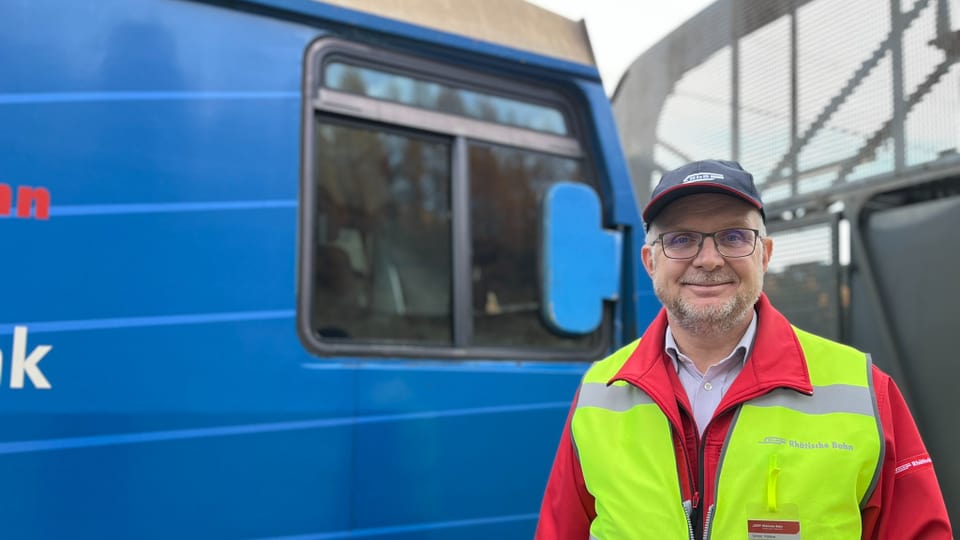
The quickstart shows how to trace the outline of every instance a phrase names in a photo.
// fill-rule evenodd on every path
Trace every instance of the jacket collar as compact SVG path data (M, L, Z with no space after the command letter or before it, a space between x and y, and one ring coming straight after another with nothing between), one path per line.
M810 395L813 390L804 356L798 339L789 321L772 306L765 294L762 293L756 305L758 324L754 345L740 374L730 387L718 407L718 411L766 393L775 388L786 387ZM665 308L660 312L648 327L636 348L618 372L608 383L618 380L623 380L640 388L659 404L668 417L679 419L674 381L677 373L670 374L671 362L664 349L667 320Z

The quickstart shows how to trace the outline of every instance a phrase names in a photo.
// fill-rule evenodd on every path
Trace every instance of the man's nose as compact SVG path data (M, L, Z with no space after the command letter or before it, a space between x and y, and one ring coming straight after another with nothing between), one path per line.
M718 250L714 237L708 237L703 239L700 251L694 259L694 265L707 271L711 271L724 265L725 260Z

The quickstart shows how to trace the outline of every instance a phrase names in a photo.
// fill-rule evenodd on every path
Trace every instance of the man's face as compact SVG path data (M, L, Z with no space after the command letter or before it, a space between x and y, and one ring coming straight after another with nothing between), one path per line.
M643 263L653 281L655 293L667 310L671 325L678 325L694 333L704 335L727 332L741 325L749 315L762 290L763 279L772 251L772 239L765 237L758 240L756 249L752 255L740 258L726 258L720 255L712 238L704 238L701 251L692 259L678 260L665 257L661 244L645 245L642 252ZM681 198L664 209L656 219L652 230L657 234L676 231L692 231L708 233L731 228L762 229L762 220L758 211L746 203L730 196L719 194L698 194Z

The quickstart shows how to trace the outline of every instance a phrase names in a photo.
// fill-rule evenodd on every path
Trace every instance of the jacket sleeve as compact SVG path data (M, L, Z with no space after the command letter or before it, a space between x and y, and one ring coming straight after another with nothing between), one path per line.
M583 478L582 472L572 438L571 421L576 403L575 397L564 428L543 498L535 540L586 540L589 536L590 525L595 516L594 497L587 491Z
M874 383L885 442L885 452L878 482L873 493L863 511L863 538L877 540L949 540L953 538L946 508L932 462L901 392L890 377L875 367L874 372Z

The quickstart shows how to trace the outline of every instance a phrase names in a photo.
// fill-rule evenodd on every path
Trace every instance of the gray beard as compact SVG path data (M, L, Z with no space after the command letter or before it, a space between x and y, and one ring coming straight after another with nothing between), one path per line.
M739 326L750 317L753 307L759 298L762 287L762 275L756 291L743 291L721 305L705 307L694 307L679 296L664 302L665 292L659 287L655 287L655 294L661 301L670 315L670 324L679 326L692 334L702 336L722 335L728 333Z

